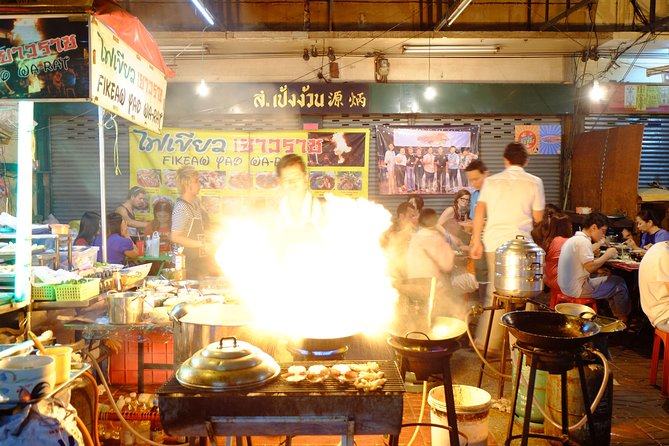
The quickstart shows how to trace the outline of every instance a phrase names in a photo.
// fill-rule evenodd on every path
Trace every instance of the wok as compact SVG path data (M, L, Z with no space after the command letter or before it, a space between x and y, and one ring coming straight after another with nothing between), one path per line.
M330 338L315 338L311 337L299 338L294 338L289 340L289 344L290 346L298 349L312 352L316 351L325 352L337 350L348 346L353 339L354 335L346 336Z
M575 350L591 340L599 333L600 329L599 325L589 320L565 314L534 311L513 311L503 315L500 322L521 342L532 347L553 350Z
M450 347L462 337L466 332L466 326L465 322L459 319L448 317L438 317L429 329L417 329L406 331L401 331L395 328L390 329L390 336L399 345L406 348L415 348L420 349L438 347Z

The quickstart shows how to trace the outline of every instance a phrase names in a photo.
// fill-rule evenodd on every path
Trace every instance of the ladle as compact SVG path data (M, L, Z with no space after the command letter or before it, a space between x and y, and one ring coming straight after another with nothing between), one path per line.
M47 353L45 348L41 341L38 338L32 331L28 331L28 334L31 339L36 347L37 347L41 354L46 355Z

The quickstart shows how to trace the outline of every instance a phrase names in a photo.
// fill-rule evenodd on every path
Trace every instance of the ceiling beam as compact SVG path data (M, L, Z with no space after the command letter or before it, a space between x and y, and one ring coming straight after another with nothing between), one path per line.
M578 3L564 11L545 23L540 27L540 31L545 31L545 30L554 26L561 20L567 17L578 10L584 7L592 4L597 2L597 0L583 0Z
M642 32L647 32L656 33L661 30L669 24L669 16L661 19L657 20L651 22L643 28L642 27Z

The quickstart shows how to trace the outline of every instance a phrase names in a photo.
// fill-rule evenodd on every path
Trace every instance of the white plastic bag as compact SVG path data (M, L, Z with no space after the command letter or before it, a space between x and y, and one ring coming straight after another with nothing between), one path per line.
M160 235L156 230L150 239L147 239L145 243L145 257L159 257L160 241Z

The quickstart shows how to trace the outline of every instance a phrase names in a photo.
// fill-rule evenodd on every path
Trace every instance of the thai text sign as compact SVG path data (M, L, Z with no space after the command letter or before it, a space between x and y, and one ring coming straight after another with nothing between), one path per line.
M132 122L157 132L162 128L167 81L165 75L121 40L103 24L91 18L91 97L93 102L107 110L117 114Z
M19 17L0 17L0 99L29 99L42 100L57 99L61 101L69 99L78 100L88 99L89 72L88 67L88 16L78 15L66 17L27 16Z
M275 171L276 165L283 155L294 153L303 157L307 165L309 187L314 195L319 196L329 193L356 198L368 196L368 171L367 166L370 133L368 129L271 131L246 132L165 128L160 135L137 127L131 127L129 131L130 175L130 184L144 187L150 195L150 204L163 198L172 201L178 195L176 187L176 172L181 166L191 165L200 171L201 195L202 204L214 219L234 200L242 198L269 198L277 196L279 184Z
M368 111L369 87L363 84L341 84L326 83L322 84L273 84L262 86L253 92L253 107L255 111L267 112L281 110L293 110L299 112L327 112L331 113L352 112L364 112Z

